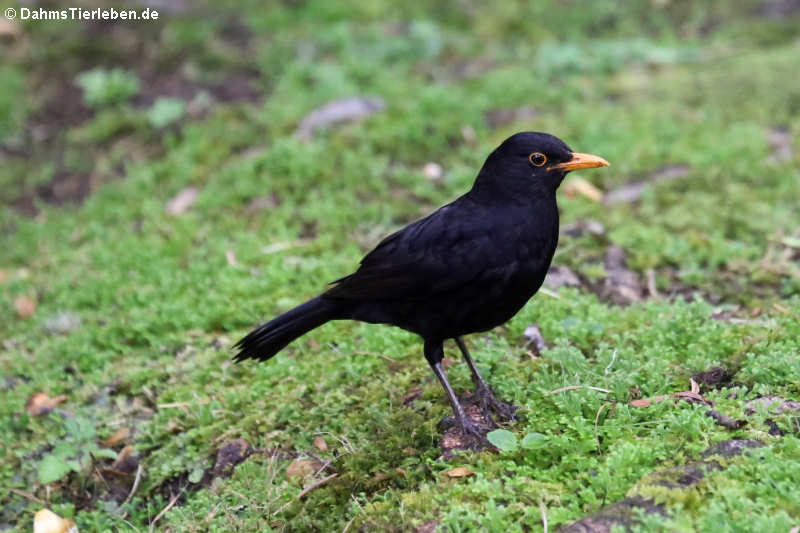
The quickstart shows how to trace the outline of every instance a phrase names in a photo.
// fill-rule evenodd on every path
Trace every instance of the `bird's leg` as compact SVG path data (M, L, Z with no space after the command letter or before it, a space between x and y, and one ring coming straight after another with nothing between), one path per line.
M474 424L466 414L448 380L443 369L441 362L443 358L443 349L441 341L435 342L426 340L424 346L425 357L445 391L454 413L455 419L459 425L464 436L474 438L481 442L486 440L484 433Z
M469 353L466 346L461 337L455 337L455 340L471 372L473 382L476 388L476 395L480 401L483 412L488 421L491 421L491 417L488 411L489 408L495 412L501 419L508 421L516 419L516 412L518 407L509 404L498 399L491 388L481 375Z

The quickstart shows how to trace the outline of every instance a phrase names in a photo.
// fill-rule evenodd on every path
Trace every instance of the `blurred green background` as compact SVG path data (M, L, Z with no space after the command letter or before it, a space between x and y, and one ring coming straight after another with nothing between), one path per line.
M0 443L0 530L30 531L33 513L44 506L76 520L81 531L435 531L541 531L565 525L632 494L664 504L665 516L643 513L635 528L656 531L787 531L800 524L800 452L796 412L747 408L759 396L800 400L800 178L797 136L800 126L800 2L792 0L713 1L410 2L370 1L197 2L161 0L114 5L116 9L157 10L157 21L19 20L22 10L96 9L100 4L76 0L75 4L24 1L13 5L17 19L0 18ZM521 421L508 428L518 442L499 452L440 458L438 423L448 408L413 336L389 327L334 322L310 334L265 365L231 365L231 345L254 324L296 305L348 272L381 237L466 192L487 154L506 137L521 130L548 131L578 150L603 155L612 167L571 176L561 188L562 236L550 282L505 328L469 339L480 368L503 396L523 406ZM760 440L765 446L686 489L654 489L647 475L693 462L709 445L731 438ZM724 369L725 379L701 384L701 391L723 413L749 422L737 431L715 425L703 405L667 402L636 410L630 401L688 390L689 377L713 367ZM216 453L242 438L256 451L236 467L221 465ZM549 346L534 354L524 332L537 323ZM467 370L457 363L448 370L459 393L471 388ZM301 489L334 474L334 478L299 500ZM466 465L472 475L453 479L444 473ZM551 394L574 384L607 390L577 389Z

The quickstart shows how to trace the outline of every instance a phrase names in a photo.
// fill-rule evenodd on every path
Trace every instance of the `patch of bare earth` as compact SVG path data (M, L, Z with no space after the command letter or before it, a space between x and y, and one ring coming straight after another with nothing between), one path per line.
M0 146L0 158L21 158L30 162L51 161L55 170L50 180L42 185L29 186L21 174L16 193L11 193L10 205L24 216L35 216L38 212L37 203L56 205L80 205L96 188L109 181L123 177L123 171L99 173L89 170L78 171L65 164L67 150L71 148L85 152L94 149L108 150L108 144L115 142L116 138L104 141L98 146L69 147L65 133L88 122L96 113L84 103L82 91L75 83L77 73L99 67L121 67L136 73L140 81L140 90L132 99L133 106L143 109L150 107L157 98L166 97L184 100L189 118L200 118L216 103L246 102L255 103L263 97L258 85L260 73L254 69L236 66L228 67L215 73L216 82L193 80L186 74L188 70L180 59L161 56L162 47L157 46L164 26L159 22L132 30L130 26L123 24L90 22L82 26L85 37L70 53L69 60L59 63L50 58L32 66L28 78L29 90L38 103L38 108L29 116L21 134L22 141L17 145ZM240 50L242 54L250 53L250 32L240 20L232 18L220 29L219 40ZM138 140L133 135L129 141L136 144L160 142L158 137ZM126 150L129 154L151 151L147 146ZM175 12L186 17L186 9L182 8ZM206 101L204 105L194 105L201 100Z

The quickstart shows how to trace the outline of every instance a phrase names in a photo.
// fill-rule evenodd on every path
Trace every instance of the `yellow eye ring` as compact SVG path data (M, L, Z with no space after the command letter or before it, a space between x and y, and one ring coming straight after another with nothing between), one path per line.
M536 167L541 167L545 165L547 161L547 157L543 154L539 152L534 152L529 155L529 160L532 165Z

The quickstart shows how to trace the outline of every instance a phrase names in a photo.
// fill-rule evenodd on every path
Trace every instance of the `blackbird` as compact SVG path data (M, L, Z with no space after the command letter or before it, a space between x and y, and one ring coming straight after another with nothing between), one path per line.
M460 429L466 438L484 439L483 432L467 417L442 368L444 340L454 339L468 365L484 417L492 424L490 409L502 420L514 419L516 408L498 399L477 368L461 336L489 330L510 320L542 286L557 245L560 222L555 193L568 171L606 166L610 163L597 156L574 152L558 137L538 132L520 132L508 138L487 157L471 189L452 203L388 236L363 258L356 272L332 282L330 289L257 328L238 342L236 360L271 358L293 340L328 321L345 319L393 325L417 334L424 340L424 357L445 390Z

